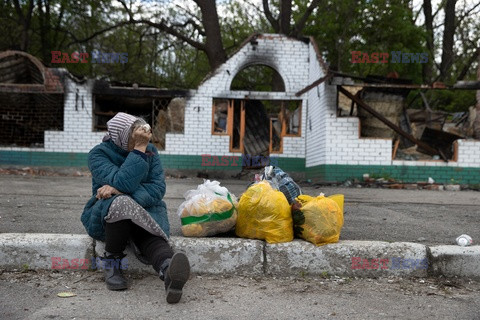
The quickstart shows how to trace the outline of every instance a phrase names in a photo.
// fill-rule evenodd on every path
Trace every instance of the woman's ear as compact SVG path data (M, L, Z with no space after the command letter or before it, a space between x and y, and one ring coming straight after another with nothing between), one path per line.
M135 145L134 139L133 138L131 133L129 137L127 151L132 151L134 149Z

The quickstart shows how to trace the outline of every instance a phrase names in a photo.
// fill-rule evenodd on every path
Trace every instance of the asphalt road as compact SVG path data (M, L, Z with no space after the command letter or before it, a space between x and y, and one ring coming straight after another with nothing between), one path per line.
M480 193L475 191L460 191L396 190L373 188L344 188L324 187L318 188L306 186L302 190L307 194L316 195L322 192L328 195L339 193L345 194L345 222L340 239L351 240L375 240L395 242L400 241L420 242L426 244L453 244L456 237L461 234L469 234L475 243L480 240ZM90 177L15 175L0 175L0 232L55 233L68 233L81 234L86 233L80 221L81 212L91 193ZM194 188L204 180L198 178L176 179L168 178L165 200L167 205L172 235L181 235L179 218L176 213L177 208L183 201L183 193ZM221 184L226 187L238 197L246 190L249 182L240 180L222 180Z

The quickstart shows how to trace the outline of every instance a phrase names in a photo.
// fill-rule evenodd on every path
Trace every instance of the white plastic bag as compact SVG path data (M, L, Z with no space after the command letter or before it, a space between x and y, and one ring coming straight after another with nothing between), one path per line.
M181 220L182 227L181 228L184 236L199 237L209 236L221 233L227 232L234 227L237 219L237 200L235 196L229 192L227 188L221 187L219 181L204 180L204 183L198 186L197 189L188 191L184 194L185 200L178 209L177 213Z

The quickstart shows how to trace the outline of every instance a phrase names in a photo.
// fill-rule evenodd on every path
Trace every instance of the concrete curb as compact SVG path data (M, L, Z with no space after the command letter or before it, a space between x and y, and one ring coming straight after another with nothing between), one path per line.
M427 251L426 246L420 244L403 242L393 243L374 241L340 241L336 243L318 247L308 242L300 240L294 240L293 242L277 244L266 244L266 274L279 276L284 275L317 275L335 275L364 277L399 276L406 276L423 277L427 276Z
M449 277L457 276L475 278L480 278L480 246L463 247L443 245L441 246L434 246L430 247L431 256L430 261L432 261L432 271L433 275L443 275Z
M237 238L196 238L172 237L171 242L174 250L186 252L190 260L193 274L212 274L256 276L319 276L380 277L391 276L414 277L438 276L480 278L480 246L467 247L449 246L434 246L430 248L421 244L405 242L392 243L375 241L345 241L318 247L308 242L301 240L277 244L268 244L263 241ZM93 256L103 255L104 243L95 241L87 235L0 233L0 267L8 270L29 268L34 269L52 269L52 258L57 257L64 259L58 266L71 267L73 259L89 259ZM134 272L142 272L155 273L152 267L139 263L132 251L127 251L128 269Z
M89 259L93 254L93 243L91 238L85 235L63 234L14 233L4 233L0 235L0 267L8 269L50 269L52 266L52 258L59 257L70 260L74 259Z
M174 251L183 251L189 258L192 272L198 274L228 274L258 276L263 274L263 242L258 240L253 240L233 238L201 238L190 238L178 237L172 236L170 241ZM152 266L141 263L135 256L132 250L129 247L126 251L128 259L128 268L131 270L150 273L155 273ZM103 256L104 250L104 242L97 242L95 248L97 256Z

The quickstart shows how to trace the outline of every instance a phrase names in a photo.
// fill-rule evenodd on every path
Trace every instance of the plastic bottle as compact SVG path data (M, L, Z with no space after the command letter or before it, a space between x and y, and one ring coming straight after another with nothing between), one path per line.
M468 246L472 244L473 242L472 238L469 236L465 234L463 234L456 238L456 243L461 246Z

